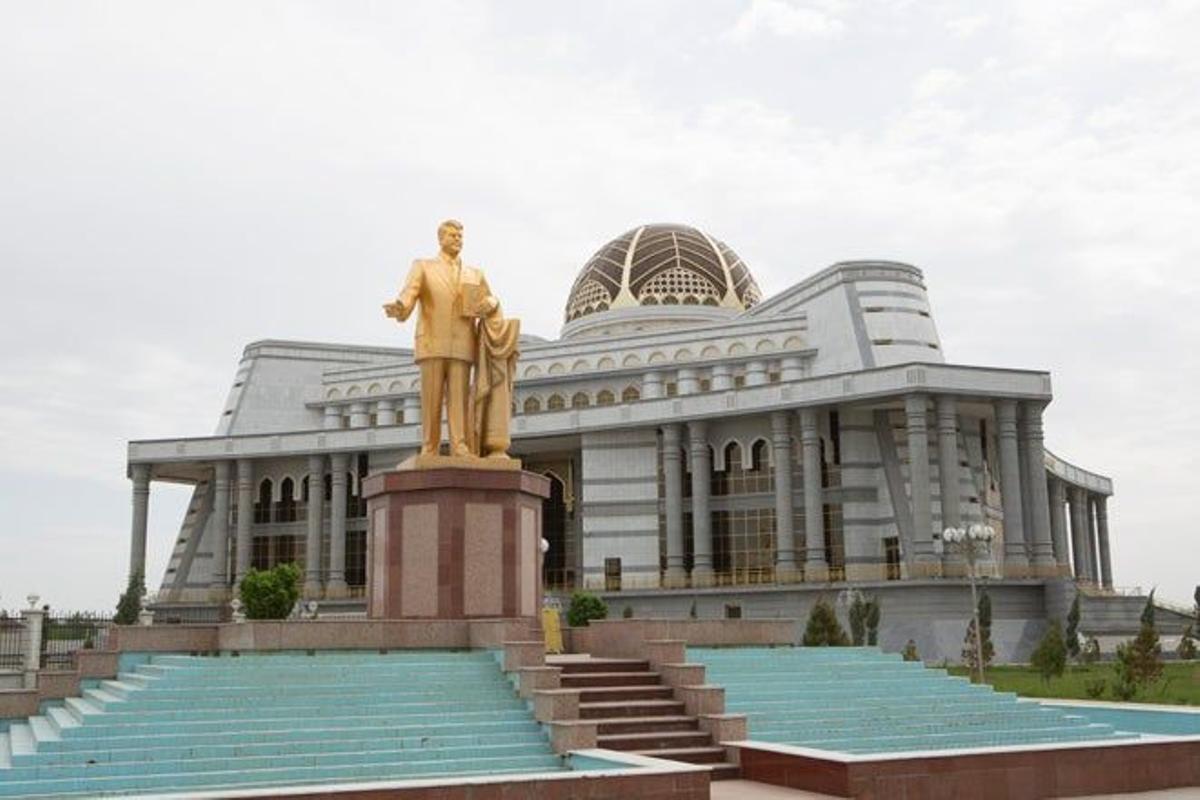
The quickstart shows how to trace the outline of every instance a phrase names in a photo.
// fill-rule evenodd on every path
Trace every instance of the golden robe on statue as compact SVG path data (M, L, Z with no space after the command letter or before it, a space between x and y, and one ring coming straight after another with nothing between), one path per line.
M472 404L472 445L475 455L491 458L507 458L507 451L511 443L510 428L511 408L516 365L519 356L518 343L520 328L519 320L505 319L498 305L492 312L483 316L479 323Z

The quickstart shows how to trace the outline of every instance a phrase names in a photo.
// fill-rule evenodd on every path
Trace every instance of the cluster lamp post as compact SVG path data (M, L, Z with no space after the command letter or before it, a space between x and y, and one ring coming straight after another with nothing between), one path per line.
M942 538L943 543L961 552L967 562L967 572L971 593L972 613L975 635L974 643L976 656L978 682L982 684L984 680L984 670L982 640L982 634L979 617L976 584L976 563L980 557L990 553L995 534L994 529L988 525L973 524L968 527L948 527L943 531Z

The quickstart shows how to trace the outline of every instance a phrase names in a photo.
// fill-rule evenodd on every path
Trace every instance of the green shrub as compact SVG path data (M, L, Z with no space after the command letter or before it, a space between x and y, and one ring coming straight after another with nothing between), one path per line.
M802 642L804 646L848 646L850 642L844 630L837 619L834 609L823 599L818 599L809 616Z
M1049 683L1051 678L1061 677L1065 670L1067 659L1067 649L1060 624L1055 620L1047 629L1039 644L1032 654L1031 663L1041 676L1044 682Z
M594 594L579 591L572 594L567 613L568 624L573 627L580 627L587 626L592 619L605 619L608 614L608 609L604 601Z
M288 563L279 565L269 570L262 571L251 568L246 574L239 585L239 594L244 611L248 619L257 620L270 620L287 619L300 596L300 569L296 564Z
M1076 592L1067 617L1065 640L1068 656L1073 659L1080 659L1080 637L1078 629L1080 618L1080 604L1079 593Z
M113 621L118 625L133 625L137 623L139 615L142 609L142 599L146 593L144 579L141 571L135 571L130 575L125 592L120 595Z
M921 660L914 640L909 639L902 650L902 657L904 661L916 662Z
M629 605L625 605L622 612L622 617L626 619L632 619L634 616L634 609Z
M1193 628L1190 624L1185 630L1177 650L1178 657L1183 660L1194 660L1197 656L1197 649L1193 635Z
M1081 662L1085 664L1092 664L1100 660L1101 654L1099 642L1094 636L1089 636L1079 656Z
M1106 680L1102 678L1097 678L1086 681L1084 685L1085 692L1089 698L1096 699L1100 699L1104 694L1107 684Z
M863 646L866 638L866 627L867 603L861 593L854 592L854 597L848 612L850 631L852 644L856 647Z
M878 645L878 632L881 614L881 609L879 597L874 597L869 601L866 615L867 639L866 644L873 647Z

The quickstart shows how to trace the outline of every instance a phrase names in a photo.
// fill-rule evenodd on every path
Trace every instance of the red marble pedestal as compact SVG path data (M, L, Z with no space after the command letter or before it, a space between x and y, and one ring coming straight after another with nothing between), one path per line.
M425 618L434 619L538 618L541 599L542 500L550 495L549 478L528 471L455 468L393 470L366 477L363 489L368 502L367 567L368 617L383 619Z

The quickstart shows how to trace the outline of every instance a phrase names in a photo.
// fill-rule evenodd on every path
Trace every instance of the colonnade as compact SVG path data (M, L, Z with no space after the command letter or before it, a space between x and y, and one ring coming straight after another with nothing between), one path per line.
M304 585L304 596L334 598L347 596L345 565L347 533L347 489L350 453L335 453L331 455L310 455L308 459L308 498L306 518ZM213 563L210 586L214 597L224 597L231 583L236 586L250 569L252 556L255 492L257 484L254 459L218 460L213 467L213 503L211 520ZM130 571L145 574L146 544L150 478L149 464L134 464L131 468L133 495ZM321 565L322 538L325 512L324 476L327 472L331 475L331 494L329 520L330 558L326 570ZM231 565L228 556L232 535L234 553Z
M1006 577L1046 577L1070 573L1073 551L1076 578L1113 586L1105 496L1071 486L1068 499L1066 483L1046 473L1043 419L1045 401L1001 398L993 402L1003 525L1003 566ZM907 515L911 539L904 547L910 577L929 577L946 574L942 566L956 556L935 547L936 529L963 525L958 402L954 396L916 393L903 397L908 469ZM784 581L802 576L805 581L827 581L819 420L822 409L807 408L770 414L771 444L775 470L776 577ZM664 584L679 587L689 582L685 571L681 450L686 436L692 490L693 554L692 586L711 584L713 549L709 489L712 467L705 420L661 425L666 533L666 569ZM935 525L932 485L930 419L931 406L934 420L933 443L937 455L940 525ZM792 476L792 424L798 427L803 486L794 487ZM795 491L803 492L805 530L796 535L792 512ZM1070 499L1072 547L1068 545L1064 504ZM906 504L896 503L898 515Z

